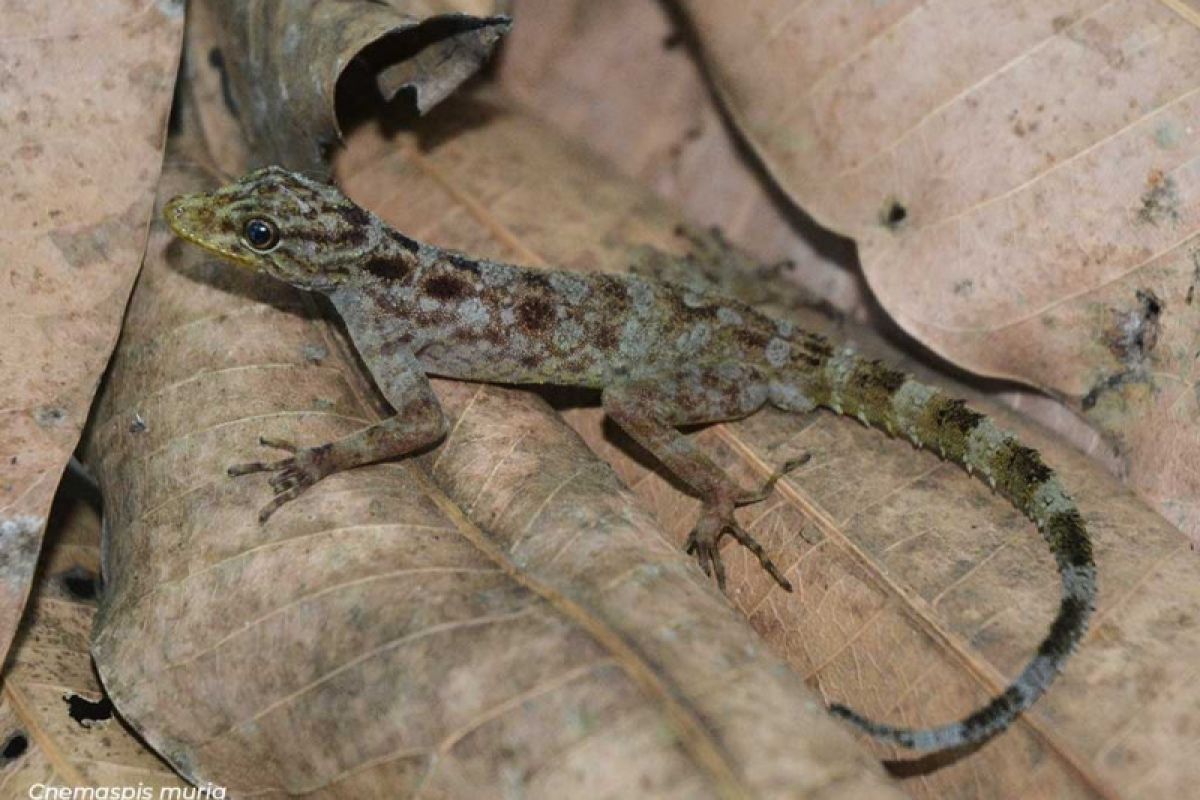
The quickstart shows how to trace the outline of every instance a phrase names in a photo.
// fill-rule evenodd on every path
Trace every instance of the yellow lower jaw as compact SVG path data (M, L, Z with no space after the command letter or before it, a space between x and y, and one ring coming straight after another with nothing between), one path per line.
M197 205L202 204L206 196L200 195L182 195L171 199L164 206L163 215L168 227L179 237L223 258L245 267L256 268L256 264L242 254L223 247L216 243L189 221L190 212Z

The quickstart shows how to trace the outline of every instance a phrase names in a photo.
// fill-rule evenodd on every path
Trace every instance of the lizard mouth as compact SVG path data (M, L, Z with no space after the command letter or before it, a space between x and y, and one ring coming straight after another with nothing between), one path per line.
M163 208L163 217L170 228L178 237L195 244L206 250L244 266L254 267L257 265L247 255L224 246L220 242L219 223L213 210L210 195L199 193L177 196L169 200Z

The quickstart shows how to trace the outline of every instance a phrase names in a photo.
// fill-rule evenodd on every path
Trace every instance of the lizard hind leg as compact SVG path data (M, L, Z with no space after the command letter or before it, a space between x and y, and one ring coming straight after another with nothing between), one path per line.
M705 574L715 574L719 587L725 588L725 568L720 556L720 541L728 534L754 554L762 567L787 591L792 587L761 546L734 518L734 508L765 498L782 473L773 474L761 491L746 491L734 483L725 472L698 449L692 440L679 434L676 426L708 423L745 417L759 409L768 400L769 386L761 372L750 365L722 364L710 367L692 367L673 374L611 385L602 393L602 404L607 414L689 488L702 502L701 514L687 541L686 551L696 556Z

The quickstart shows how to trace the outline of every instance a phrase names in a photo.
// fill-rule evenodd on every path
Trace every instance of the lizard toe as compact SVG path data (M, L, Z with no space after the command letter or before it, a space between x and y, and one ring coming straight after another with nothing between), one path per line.
M751 552L757 559L762 567L780 587L789 592L793 591L792 584L787 580L761 545L755 538L736 523L731 521L725 528L725 532L729 533L736 541Z

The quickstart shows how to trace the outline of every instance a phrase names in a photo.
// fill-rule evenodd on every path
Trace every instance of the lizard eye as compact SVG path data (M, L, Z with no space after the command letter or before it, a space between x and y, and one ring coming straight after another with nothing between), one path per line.
M260 252L266 252L275 246L279 241L278 231L275 225L268 220L260 218L251 218L245 224L243 232L247 244L253 249Z

